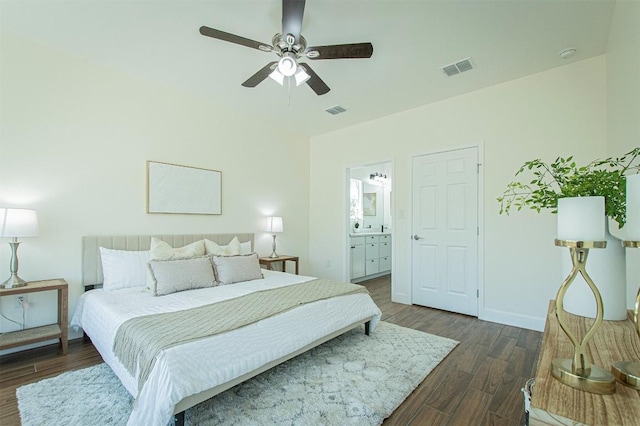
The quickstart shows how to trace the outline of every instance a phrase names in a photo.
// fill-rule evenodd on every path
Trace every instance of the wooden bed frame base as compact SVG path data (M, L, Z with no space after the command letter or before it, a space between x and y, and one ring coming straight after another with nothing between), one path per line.
M319 339L305 346L294 352L284 356L223 384L194 395L188 397L182 400L175 406L174 413L174 426L184 426L185 416L185 410L209 399L216 395L221 393L274 367L309 350L326 342L364 323L366 336L370 336L370 327L371 317L345 327Z

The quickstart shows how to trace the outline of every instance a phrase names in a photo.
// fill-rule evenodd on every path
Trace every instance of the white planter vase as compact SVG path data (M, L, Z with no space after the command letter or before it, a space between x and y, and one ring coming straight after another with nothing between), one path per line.
M608 246L604 249L590 249L585 269L596 285L602 297L604 308L604 320L623 320L627 319L626 261L625 252L620 240L612 236L609 232L608 225L606 225L605 239ZM585 317L595 318L597 311L594 295L580 274L578 275L566 292L564 300L564 309L570 313ZM563 279L569 274L572 268L571 258L568 249L564 249L562 255L562 265Z

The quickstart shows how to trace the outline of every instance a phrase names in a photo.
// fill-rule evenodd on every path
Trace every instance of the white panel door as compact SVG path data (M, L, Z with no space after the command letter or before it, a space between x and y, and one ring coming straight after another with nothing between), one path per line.
M413 157L412 180L413 196L412 228L412 303L475 316L478 310L478 151L476 147L466 149Z

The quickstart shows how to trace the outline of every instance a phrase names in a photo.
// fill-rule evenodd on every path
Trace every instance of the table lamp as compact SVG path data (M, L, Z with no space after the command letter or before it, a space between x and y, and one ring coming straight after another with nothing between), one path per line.
M0 208L0 237L7 237L13 240L9 242L12 252L10 263L10 277L0 285L0 288L12 288L25 286L26 282L18 276L18 263L17 250L20 243L16 239L27 237L34 237L38 236L38 230L37 211L29 209Z
M283 222L282 217L277 217L268 217L265 229L265 231L272 233L273 238L272 253L269 257L272 258L276 258L279 256L276 252L276 233L283 232Z

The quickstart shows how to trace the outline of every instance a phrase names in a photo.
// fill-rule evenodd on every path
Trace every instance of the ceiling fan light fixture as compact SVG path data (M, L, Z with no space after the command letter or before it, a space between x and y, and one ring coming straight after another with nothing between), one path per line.
M288 77L292 76L296 73L297 65L295 59L288 55L284 56L279 60L277 70L284 76Z
M294 76L296 81L296 86L299 86L303 84L308 80L309 80L310 76L304 69L302 66L298 66L297 70Z
M269 77L275 81L282 86L283 86L284 82L284 78L285 76L278 71L278 68L275 68L269 75Z

